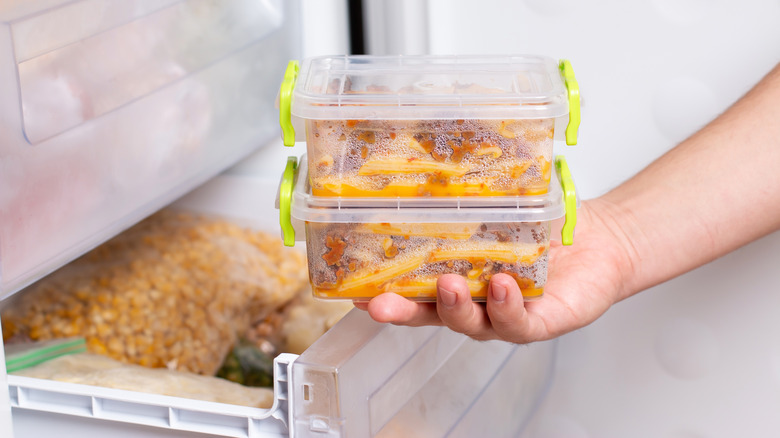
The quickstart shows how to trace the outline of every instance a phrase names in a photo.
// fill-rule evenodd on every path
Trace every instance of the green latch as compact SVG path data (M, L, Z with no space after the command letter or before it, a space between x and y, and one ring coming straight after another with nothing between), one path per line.
M294 246L295 242L295 232L291 220L291 206L295 180L295 176L297 168L297 157L288 157L287 162L280 185L279 194L280 226L281 225L283 240L285 246Z
M569 105L569 121L565 131L566 145L577 145L577 140L578 130L580 123L580 97L578 84L572 67L570 61L566 60L561 60L559 64L559 68L563 77L567 90Z
M295 60L291 60L288 64L279 92L280 124L282 131L283 144L286 146L294 146L295 142L295 131L292 122L291 108L292 94L299 70L299 62Z
M573 241L574 231L577 219L577 206L576 191L572 177L565 158L562 156L556 156L555 163L557 172L563 191L565 211L565 221L561 233L562 241L563 245L572 245Z

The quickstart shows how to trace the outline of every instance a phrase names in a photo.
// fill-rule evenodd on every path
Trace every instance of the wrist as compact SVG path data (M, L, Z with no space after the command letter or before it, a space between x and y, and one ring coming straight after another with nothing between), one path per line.
M604 262L612 264L616 272L617 283L615 289L614 302L618 302L650 286L645 284L641 260L641 248L645 247L645 236L636 218L630 210L613 201L607 195L583 202L583 218L586 225L581 231L585 233L593 233L601 236L599 239L600 251L604 258Z

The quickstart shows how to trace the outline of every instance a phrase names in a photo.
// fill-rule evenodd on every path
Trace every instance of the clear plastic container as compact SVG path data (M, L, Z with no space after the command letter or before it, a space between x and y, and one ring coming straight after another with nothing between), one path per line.
M0 299L20 289L100 243L218 173L278 135L277 114L273 102L278 90L278 81L291 54L299 52L298 2L155 0L13 0L0 2L0 205Z
M296 64L292 64L280 94L283 125L287 144L293 144L295 134L287 120L304 125L312 194L319 196L366 197L468 196L500 196L545 194L550 183L554 138L566 135L567 143L575 145L579 114L579 93L570 63L537 56L490 57L486 56L341 56L305 59L295 80Z
M303 157L294 183L295 158L291 159L282 184L279 203L286 245L293 244L292 234L306 239L309 273L314 295L320 298L366 300L384 292L394 292L411 299L422 301L435 301L437 277L447 272L465 276L474 301L485 300L489 279L496 273L507 273L515 279L527 299L541 297L546 280L552 221L566 215L563 244L570 244L576 215L576 197L565 160L561 157L556 158L556 175L547 194L527 197L490 197L461 199L435 198L333 198L313 196L307 177L307 159Z

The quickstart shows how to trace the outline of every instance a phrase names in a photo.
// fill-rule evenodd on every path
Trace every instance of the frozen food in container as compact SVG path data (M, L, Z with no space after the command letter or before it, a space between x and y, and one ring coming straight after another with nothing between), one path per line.
M334 198L313 196L307 175L307 159L303 157L295 175L296 159L291 157L281 184L279 203L285 244L292 245L296 237L306 240L309 274L314 295L321 298L365 300L384 292L394 292L409 298L422 301L436 300L436 279L444 273L456 273L466 278L473 300L485 300L489 278L498 273L506 273L514 278L527 299L541 297L547 277L548 254L553 220L566 216L563 232L563 244L571 244L576 216L576 195L564 157L556 157L556 175L547 194L525 197L435 198Z
M295 60L289 64L280 92L280 116L285 144L292 145L301 131L305 131L311 189L315 196L363 197L486 196L534 195L545 193L550 182L554 139L565 135L567 144L575 144L579 120L579 88L569 62L537 56L336 56L305 59L299 69Z

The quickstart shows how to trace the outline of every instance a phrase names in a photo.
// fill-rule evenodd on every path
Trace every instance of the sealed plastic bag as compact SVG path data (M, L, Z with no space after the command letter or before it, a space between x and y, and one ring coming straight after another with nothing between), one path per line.
M258 322L244 334L244 338L256 345L267 354L274 355L282 352L300 354L335 324L354 307L351 301L337 301L319 300L313 297L311 290L308 286L300 292L296 297L263 320Z
M273 357L282 352L301 354L305 350L353 308L352 302L343 301L327 301L314 299L309 288L303 288L296 298L252 326L234 346L216 375L246 386L271 386L273 382Z
M126 364L101 355L84 353L59 357L36 366L12 373L17 375L52 380L179 397L262 408L271 408L274 398L272 390L265 388L249 388L220 378L164 369L150 369L136 365Z
M103 354L128 363L214 375L239 335L248 330L254 321L261 321L295 296L307 282L305 256L297 251L283 247L279 238L239 227L228 221L173 211L162 211L152 216L20 293L0 313L5 340L16 337L35 341L83 335L91 352Z

